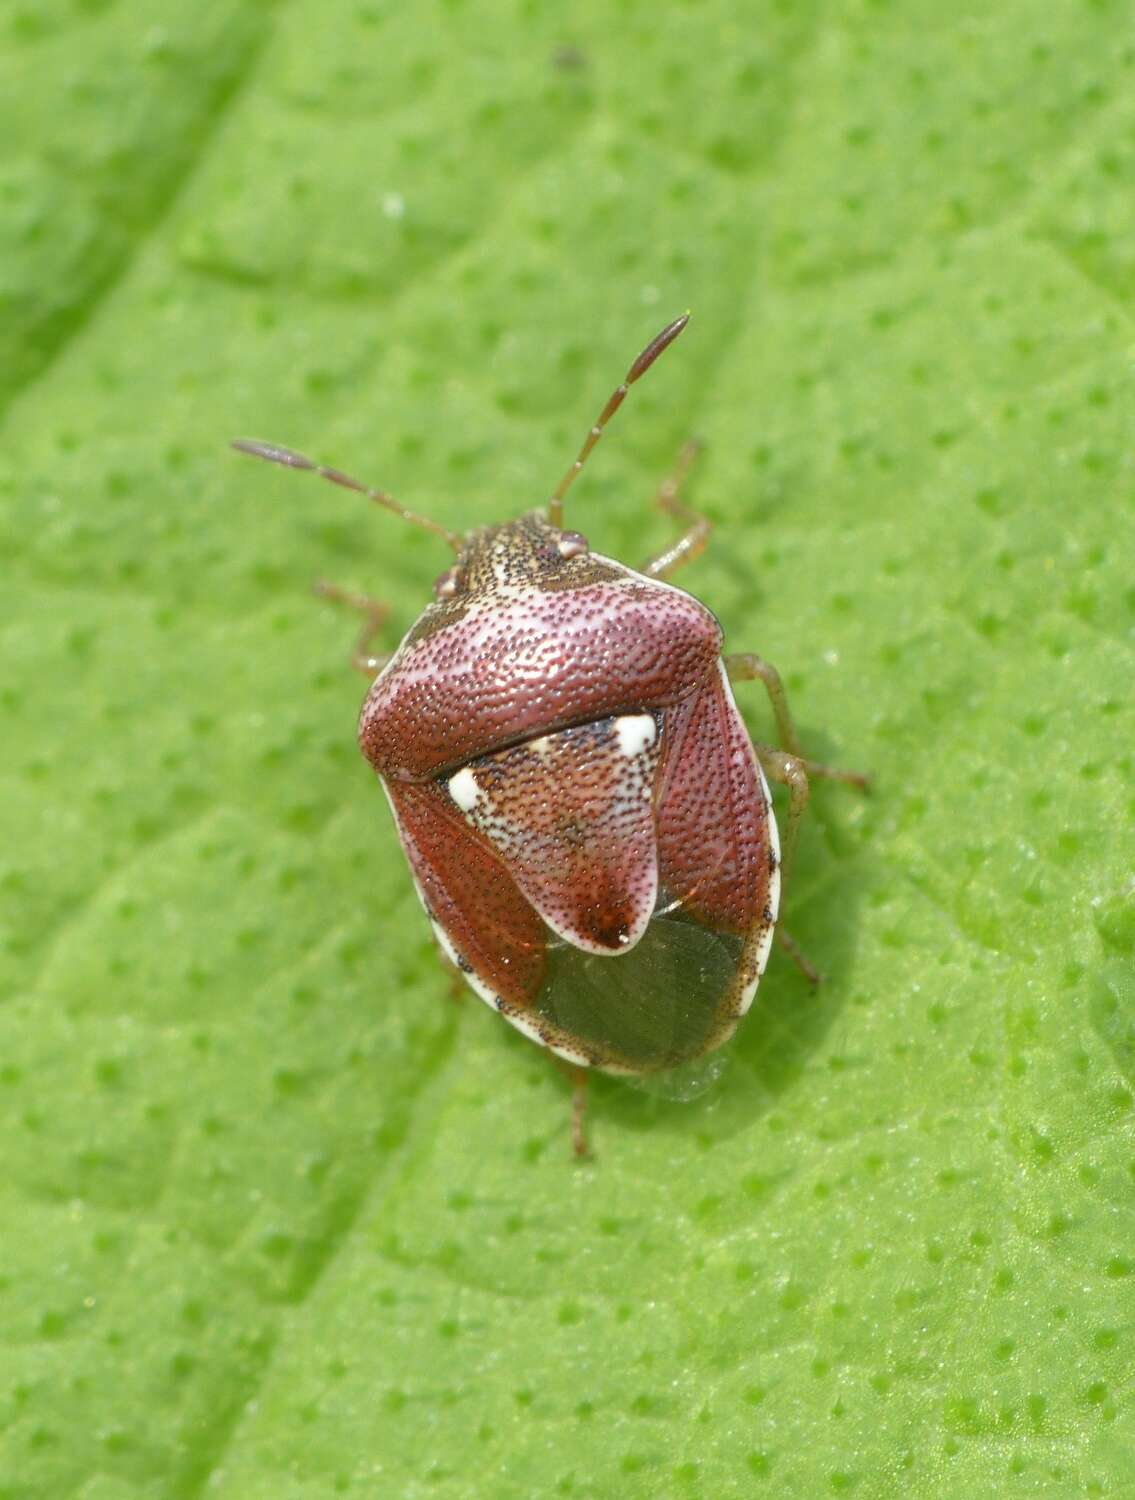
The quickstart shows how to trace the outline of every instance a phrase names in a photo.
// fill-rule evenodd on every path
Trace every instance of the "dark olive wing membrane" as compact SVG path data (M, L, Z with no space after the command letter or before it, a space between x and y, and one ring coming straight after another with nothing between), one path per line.
M712 1049L729 1035L742 1009L744 939L733 933L714 931L666 901L661 904L635 948L615 958L592 955L557 940L549 947L546 978L532 1014L553 1045L581 1055L598 1067L635 1073L673 1068Z

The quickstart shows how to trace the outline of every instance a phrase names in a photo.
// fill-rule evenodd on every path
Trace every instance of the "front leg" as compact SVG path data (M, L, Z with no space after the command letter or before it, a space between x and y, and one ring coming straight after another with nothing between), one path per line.
M347 606L363 615L364 621L350 659L351 665L372 680L391 659L392 653L376 654L371 649L374 638L379 632L389 615L389 606L366 595L320 580L313 585L313 591L319 596Z

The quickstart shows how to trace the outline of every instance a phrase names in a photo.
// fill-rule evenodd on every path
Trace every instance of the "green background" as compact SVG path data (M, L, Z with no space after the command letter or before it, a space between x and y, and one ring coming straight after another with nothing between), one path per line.
M0 834L0 1497L111 1500L401 1497L1114 1496L1133 1494L1135 929L1132 901L1132 351L1135 344L1135 32L1129 3L600 3L169 0L17 0L0 19L0 556L3 560ZM501 519L541 501L629 360L662 323L689 306L691 326L630 399L572 496L569 520L633 562L670 535L647 502L683 439L706 440L692 496L718 524L715 547L681 578L721 615L732 650L757 649L782 667L810 753L875 772L873 796L821 787L803 842L787 923L829 978L816 995L776 956L717 1089L681 1105L605 1080L592 1091L593 1164L570 1159L566 1081L474 999L451 1003L380 794L352 739L362 684L344 666L353 623L307 591L317 575L381 593L393 603L392 642L424 603L446 550L344 492L229 454L228 437L253 434L318 452L457 529ZM770 733L757 686L744 696L755 733Z

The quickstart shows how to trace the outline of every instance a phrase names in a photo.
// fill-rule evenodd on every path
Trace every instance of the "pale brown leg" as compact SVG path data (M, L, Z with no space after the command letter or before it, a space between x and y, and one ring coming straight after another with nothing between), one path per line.
M801 819L810 797L810 778L837 780L864 790L869 787L869 777L861 773L845 771L804 758L781 678L776 668L755 653L744 653L725 657L725 666L731 682L761 680L771 701L782 749L759 745L754 746L761 765L769 779L789 788L789 808L781 850L781 901L787 887L793 864ZM775 937L811 983L817 984L821 977L791 936L778 924Z
M313 585L313 591L318 595L356 610L364 616L364 621L350 659L352 666L372 679L390 660L393 653L375 654L370 650L373 640L384 624L389 614L389 606L366 595L320 580Z
M573 1152L578 1160L590 1159L591 1154L584 1126L586 1112L589 1069L574 1064L552 1052L551 1056L555 1066L570 1079L572 1088L571 1133Z
M793 866L800 822L810 797L809 771L810 763L798 757L772 747L757 745L755 749L761 765L769 779L789 788L789 806L780 853L781 888L781 906ZM822 977L789 933L778 923L775 932L776 940L811 984L817 985Z
M679 498L681 487L700 450L700 444L695 440L688 440L680 451L673 471L661 484L654 501L657 507L685 524L687 529L663 552L646 562L639 570L648 577L668 577L679 568L699 556L706 549L712 530L712 523L706 518L685 505Z
M811 985L816 986L823 980L820 972L813 966L797 943L781 924L775 928L775 937L777 941Z
M786 883L792 864L801 816L808 802L810 778L836 780L866 791L870 778L862 773L846 771L805 758L802 754L799 739L782 681L776 667L752 652L725 657L725 666L731 681L760 680L764 685L771 703L782 748L758 747L758 755L768 774L780 784L788 786L790 791L790 807L782 858L782 879Z
M783 894L790 880L801 819L810 797L810 785L806 763L798 756L764 745L756 745L755 749L761 765L769 779L789 789L789 807L780 854L781 886Z
M781 747L797 758L802 756L799 740L780 675L773 665L754 653L741 653L725 657L725 667L731 682L760 680L764 685L769 697L775 718Z
M586 1068L579 1067L573 1070L572 1083L573 1090L572 1101L571 1130L573 1152L577 1159L588 1159L591 1154L584 1127L586 1111L589 1074Z
M772 706L781 747L802 763L809 777L836 780L866 791L870 784L870 777L863 773L843 770L804 758L780 675L773 665L754 653L728 655L724 661L731 682L759 680L764 684Z

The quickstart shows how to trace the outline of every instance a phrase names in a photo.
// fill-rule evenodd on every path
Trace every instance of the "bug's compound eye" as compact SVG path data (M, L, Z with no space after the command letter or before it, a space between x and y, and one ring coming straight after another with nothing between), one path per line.
M561 558L568 559L587 553L589 549L589 544L587 538L577 531L564 531L559 534L556 544L557 550Z
M457 566L453 566L445 571L434 581L434 596L439 600L448 600L454 598L460 590L462 583L461 569Z

